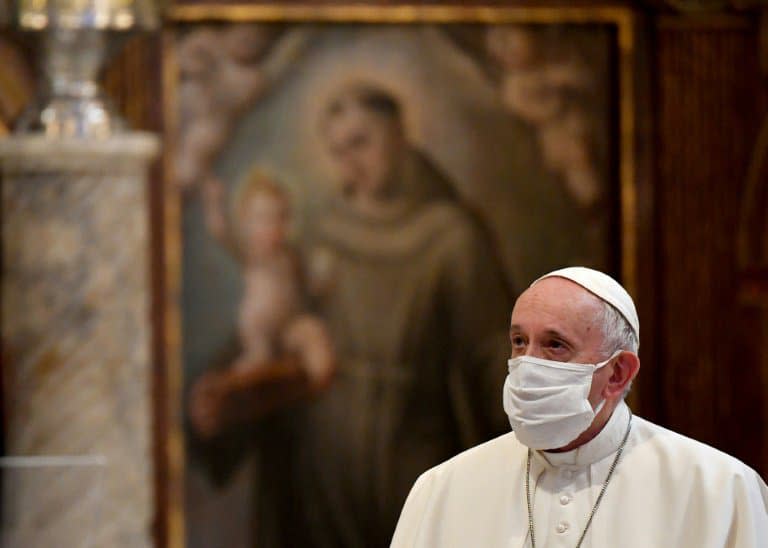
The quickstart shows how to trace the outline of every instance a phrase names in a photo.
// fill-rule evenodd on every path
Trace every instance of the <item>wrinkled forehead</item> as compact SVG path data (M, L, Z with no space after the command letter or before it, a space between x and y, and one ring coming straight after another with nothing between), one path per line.
M523 326L536 327L546 326L547 328L573 332L589 329L597 321L602 318L604 307L603 301L593 294L574 282L564 278L554 277L541 280L524 291L516 301L512 314L511 323Z

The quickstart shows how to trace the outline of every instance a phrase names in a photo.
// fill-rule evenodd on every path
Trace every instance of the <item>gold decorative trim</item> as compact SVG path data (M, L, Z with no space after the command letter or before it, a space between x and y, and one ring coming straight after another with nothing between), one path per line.
M573 7L416 6L412 5L390 6L349 5L316 6L310 5L202 5L171 5L166 11L166 21L179 24L214 22L421 24L425 23L438 24L478 23L491 24L520 23L543 24L606 24L615 26L618 69L618 132L620 137L618 165L621 239L621 273L624 284L631 294L638 295L638 245L635 87L636 83L635 16L630 8L614 6ZM163 209L165 228L165 322L164 329L167 369L165 413L169 421L165 451L168 468L168 506L164 514L169 548L183 548L185 531L183 505L184 448L182 426L182 381L180 296L181 274L181 200L179 192L173 185L173 159L178 118L174 101L177 90L177 62L174 49L175 29L165 31L163 38L163 82L165 133Z
M170 5L166 12L166 19L177 22L223 21L230 22L325 22L348 23L490 23L494 24L513 23L619 23L632 15L627 8L611 6L581 8L572 6L554 7L503 7L481 6L426 6L410 5L388 6L356 5L335 5L315 6L311 5L249 4L217 5L190 4L186 5Z
M181 353L181 276L182 258L181 225L181 196L174 184L174 139L178 129L177 111L173 106L173 99L177 93L177 61L173 45L175 38L173 31L163 32L162 41L163 55L162 80L164 100L163 111L165 127L165 142L163 162L163 213L164 231L163 240L165 264L164 324L163 333L165 349L166 385L166 397L164 413L167 420L168 430L166 434L164 451L167 467L167 497L168 505L164 513L168 548L181 548L185 547L184 484L185 456L183 436L183 410L182 377L183 367Z

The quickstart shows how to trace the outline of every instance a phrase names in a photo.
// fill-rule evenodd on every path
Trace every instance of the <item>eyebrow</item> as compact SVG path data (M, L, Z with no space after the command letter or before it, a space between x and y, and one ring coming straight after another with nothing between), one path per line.
M553 329L547 329L544 331L544 335L556 338L562 339L569 344L573 344L573 340L572 338L557 330ZM515 332L522 331L522 327L517 324L511 324L509 331L510 336Z

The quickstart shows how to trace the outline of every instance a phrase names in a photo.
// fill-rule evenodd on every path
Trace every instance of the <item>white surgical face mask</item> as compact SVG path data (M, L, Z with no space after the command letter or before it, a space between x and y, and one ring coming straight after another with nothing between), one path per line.
M503 404L513 430L521 443L533 449L555 449L567 445L588 428L604 404L604 399L594 410L588 400L593 374L622 352L618 351L608 359L597 364L584 364L554 361L528 356L521 356L508 360L509 371L503 387Z

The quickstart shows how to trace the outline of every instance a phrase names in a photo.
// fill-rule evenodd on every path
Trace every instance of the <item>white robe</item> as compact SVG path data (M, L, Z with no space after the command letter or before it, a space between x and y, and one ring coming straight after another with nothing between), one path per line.
M634 416L627 444L582 546L600 548L768 548L768 488L755 471L729 455ZM530 546L525 488L527 449L510 433L462 453L423 474L414 485L403 508L391 546L395 548L447 548L452 547L521 548ZM531 482L536 544L539 548L575 547L623 438L630 415L627 406L621 402L600 434L576 450L560 454L534 451L531 466Z

